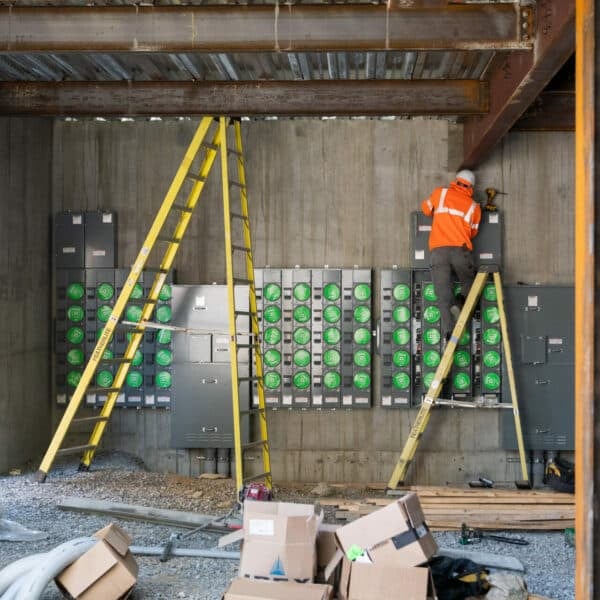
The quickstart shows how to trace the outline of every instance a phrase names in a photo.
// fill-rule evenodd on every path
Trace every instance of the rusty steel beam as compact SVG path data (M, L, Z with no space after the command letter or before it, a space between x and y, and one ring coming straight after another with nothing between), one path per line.
M575 91L544 91L534 102L519 119L512 128L513 131L575 131Z
M574 52L575 42L574 30L575 0L540 0L537 4L536 33L533 53L517 51L498 56L492 68L490 76L490 113L484 117L468 119L464 124L463 167L475 168L532 103L556 73Z
M49 6L0 8L0 52L230 52L253 51L347 51L465 49L532 49L534 8L528 7L521 9L514 3L480 5L452 5L444 7L389 7L382 5L338 5L168 6Z
M416 81L386 80L253 82L0 82L0 115L88 116L104 116L201 115L207 114L228 115L279 115L283 116L368 115L463 115L484 113L488 108L487 83L476 80L422 80Z
M600 128L600 103L597 94L598 69L600 54L596 33L600 26L600 0L576 0L576 67L575 202L575 439L576 549L575 597L580 600L597 598L600 592L600 536L598 492L600 485L599 459L600 403L598 368L600 364L600 346L598 322L600 316L598 268L600 261L600 239L597 218L600 214L600 149L598 143Z

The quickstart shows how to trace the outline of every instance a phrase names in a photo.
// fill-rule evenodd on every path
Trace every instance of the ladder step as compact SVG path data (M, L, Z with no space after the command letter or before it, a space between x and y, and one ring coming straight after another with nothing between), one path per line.
M76 446L65 448L60 449L55 453L58 455L63 455L76 454L90 450L98 448L96 445L82 445L80 446Z
M238 188L243 189L246 187L246 186L240 182L232 180L229 181L230 186L240 187Z
M237 349L242 349L257 348L261 347L259 343L246 344L238 343L240 344L236 344Z
M268 443L267 440L258 440L256 441L250 442L243 444L242 445L242 449L248 449L263 446Z
M259 479L264 479L271 476L271 472L263 472L263 473L251 476L248 477L243 479L244 484L249 482L258 480Z
M238 377L238 382L250 382L259 381L263 378L261 377L256 376L253 376L249 377Z
M206 177L188 172L186 175L187 178L200 182L204 182L206 181Z
M251 280L246 278L240 278L234 277L233 280L234 284L243 284L247 285L255 283Z
M219 150L219 145L217 144L213 144L205 141L201 143L201 147L202 146L208 149L215 150L215 151Z
M157 236L157 241L172 243L179 243L183 240L180 238L169 236L164 235L161 235Z
M236 218L244 221L248 221L248 217L242 214L238 213L231 212L230 215L231 219Z
M193 209L185 205L173 204L170 210L174 210L186 213L192 213Z
M131 299L131 298L127 300L128 304L143 304L141 305L150 304L156 304L158 301L158 299L152 299L148 298L144 299L145 298L137 299Z
M253 408L247 410L239 411L240 416L254 415L257 414L264 414L267 410L263 408Z
M227 152L230 154L235 155L241 157L243 156L243 154L237 150L232 148L228 147Z
M102 359L98 362L107 364L114 363L131 363L133 359L128 359L124 357L119 357L115 358L107 359Z
M232 243L231 248L234 250L249 253L251 252L251 248L244 246L233 244Z
M110 417L104 416L92 416L94 417L89 417L77 418L72 420L72 423L84 423L103 422L107 422L109 418Z
M243 311L235 310L234 312L235 316L252 316L255 314L257 314L250 311Z
M121 388L89 388L86 390L86 394L108 394L121 391Z
M166 274L168 273L168 269L163 268L159 267L144 267L144 271L150 273L159 273Z

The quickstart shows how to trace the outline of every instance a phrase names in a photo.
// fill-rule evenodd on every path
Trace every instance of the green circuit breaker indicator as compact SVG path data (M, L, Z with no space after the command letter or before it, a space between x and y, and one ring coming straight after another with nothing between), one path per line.
M141 319L142 313L142 308L136 305L129 305L126 309L126 320L133 322L137 322Z
M339 285L333 283L329 283L325 285L323 291L323 295L327 301L334 302L338 300L341 295L341 291Z
M170 344L172 339L172 331L167 329L159 329L157 332L156 337L156 341L160 344Z
M410 383L411 383L409 375L405 372L398 372L393 375L392 379L392 383L394 387L401 390L405 390L410 387Z
M487 328L483 334L483 340L485 344L490 345L496 345L500 343L501 339L501 334L499 330L495 328Z
M500 319L499 311L497 306L489 306L485 308L483 315L486 323L493 324L498 323Z
M74 388L78 385L81 378L81 373L77 371L70 371L67 375L67 384L72 387Z
M435 372L429 372L424 376L423 380L423 384L425 389L428 390L430 387L433 381L435 376Z
M402 305L395 308L392 314L393 320L397 323L405 323L409 320L411 315L410 311L408 307Z
M499 390L500 384L500 376L494 372L490 372L485 375L483 381L484 389L495 392Z
M156 313L156 318L158 322L163 323L167 323L171 321L172 317L172 311L170 305L162 305L157 308Z
M98 386L102 388L106 388L110 387L113 382L113 375L110 371L106 370L102 370L98 372L96 378L96 382Z
M98 285L96 289L96 295L98 299L105 302L109 301L113 297L115 292L114 287L110 284L105 282Z
M490 302L497 302L497 294L495 284L491 283L486 285L484 288L483 295L484 299Z
M327 323L336 323L340 320L341 316L341 310L338 306L334 305L328 305L323 311L323 317Z
M155 382L157 387L162 389L169 388L172 383L172 377L170 372L166 371L159 371L155 377Z
M104 354L103 352L102 359L105 360L112 360L114 357L114 353L109 349L105 349Z
M131 364L134 366L139 366L142 364L143 360L143 354L138 348L135 352L134 357Z
M268 327L264 333L264 339L266 343L270 345L274 345L278 344L281 340L282 336L281 330L275 327Z
M309 342L311 337L310 330L305 327L299 327L294 330L293 334L293 338L297 345L305 345ZM281 338L281 332L280 335ZM276 343L278 342L273 342Z
M280 307L274 305L270 305L265 308L263 312L263 316L264 320L268 323L276 323L280 321L282 313Z
M435 328L429 328L424 331L423 338L425 344L430 345L436 345L440 343L441 335L439 330Z
M74 344L79 344L83 342L84 336L84 330L80 327L75 326L69 328L66 333L66 338L69 343Z
M305 283L299 283L294 286L293 293L295 299L300 302L305 302L310 299L311 292L311 288L309 284Z
M308 351L304 349L300 349L295 352L293 357L293 361L296 366L301 367L305 367L310 364L311 356Z
M407 351L403 350L399 350L394 353L392 359L395 366L403 368L410 365L410 355Z
M264 376L264 385L269 389L275 389L280 387L281 382L281 378L280 374L275 371L269 371Z
M333 327L329 327L324 330L323 334L323 338L326 343L330 345L334 345L339 343L341 338L341 332L339 328Z
M434 368L438 366L440 362L440 353L435 350L430 350L425 352L423 356L423 362L426 366L430 368Z
M462 391L468 389L471 383L471 380L468 374L463 372L459 372L454 376L453 381L453 385L455 389Z
M471 337L470 332L465 329L462 334L459 340L458 344L464 346L464 345L468 345L470 343Z
M423 313L423 317L426 322L430 324L437 323L440 319L441 314L439 309L435 306L428 306Z
M365 372L359 372L354 375L353 380L354 385L359 389L368 389L371 383L371 378L369 374Z
M164 367L171 365L173 357L171 351L167 349L161 349L157 351L155 359L157 364Z
M359 328L355 330L353 336L354 342L358 345L365 345L370 343L371 339L371 334L368 329L363 327L359 327Z
M370 320L371 316L371 312L368 306L360 305L355 308L353 313L355 321L362 324L366 323Z
M170 284L164 283L159 293L159 300L166 302L170 300L172 296L172 288Z
M435 292L435 289L433 283L429 283L424 286L423 291L423 297L429 302L437 302L438 298Z
M469 366L471 361L471 357L469 353L463 350L460 350L455 353L454 358L454 365L459 368L465 368Z
M81 306L77 305L71 305L67 310L67 317L70 321L75 322L79 322L83 321L84 317L84 310Z
M142 374L138 371L130 371L126 377L126 385L132 388L137 389L141 387L143 382L143 378Z
M130 296L131 299L140 300L143 296L143 288L141 284L140 283L136 283L133 288L131 293Z
M109 305L103 304L97 308L96 314L98 321L105 323L109 320L110 316L112 313L113 308Z
M484 365L489 368L494 368L500 366L501 358L499 353L493 350L489 350L484 353L483 358Z
M396 285L393 289L393 295L394 299L398 302L404 302L410 298L410 287L407 285L402 283Z
M341 383L341 376L338 372L334 371L329 371L324 374L323 380L324 386L328 389L334 389L339 387Z
M68 363L74 366L79 366L83 364L84 360L84 354L82 350L78 348L73 348L67 352L66 359Z
M310 375L305 371L300 371L295 374L293 378L293 382L294 386L300 389L307 389L310 385Z
M266 300L270 302L276 302L281 296L281 287L274 283L270 283L265 286L263 291L263 295Z
M281 363L281 354L278 350L274 349L270 349L265 352L263 359L265 363L268 367L273 368L277 366Z
M309 321L311 317L311 311L307 306L303 305L299 305L294 309L293 314L294 320L300 323L305 323Z
M371 288L368 284L364 283L359 283L361 284L356 285L354 289L354 298L360 302L365 302L369 300L371 296Z
M67 298L73 301L77 301L82 299L84 295L85 291L84 286L80 283L75 282L68 285L66 291Z
M340 364L341 358L340 354L337 350L333 349L329 349L324 352L323 357L323 361L326 366L330 367L334 367Z
M408 329L404 328L396 328L393 333L393 340L395 344L400 345L404 345L409 343L410 339L410 333Z
M371 355L368 351L364 350L359 350L354 353L354 364L360 367L367 367L371 362Z

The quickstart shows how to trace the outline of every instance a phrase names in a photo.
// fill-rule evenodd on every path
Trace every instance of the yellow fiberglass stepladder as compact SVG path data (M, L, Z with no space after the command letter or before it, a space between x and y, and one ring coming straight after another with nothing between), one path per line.
M225 238L226 274L228 293L236 488L241 500L245 485L250 481L261 481L271 491L270 453L264 396L263 374L248 204L240 121L226 118L203 117L197 129L119 295L106 325L83 372L36 474L36 481L44 482L57 456L81 453L80 471L88 469L100 444L105 429L125 381L130 366L147 327L152 327L151 317L167 275L172 266L209 173L219 154L221 165ZM131 337L123 355L109 360L104 358L105 350L117 326L123 326L122 318L127 302L136 301L143 305L140 319L130 331ZM92 393L106 394L106 400L98 416L76 417L86 395ZM243 452L249 448L260 448L262 452L262 473L244 477ZM256 383L258 406L247 411L240 409L239 384L248 380ZM87 444L63 447L64 441L72 426L78 424L93 426ZM91 386L99 366L108 363L119 365L111 387L95 388ZM135 301L130 296L142 271L156 274L147 298ZM238 355L239 351L250 351L254 357L254 373L245 378L238 377ZM240 421L255 418L256 440L242 444ZM249 289L248 307L242 311L235 306L235 285L247 285ZM238 333L237 317L250 318L251 332ZM239 213L231 208L231 196L239 194ZM237 173L237 181L229 178L229 161L235 162L231 170ZM238 266L244 264L244 273L234 272ZM235 139L229 148L227 143L231 134ZM147 265L151 256L158 266ZM241 260L234 260L234 255L241 256Z
M472 314L487 281L489 273L493 274L500 320L503 347L509 381L512 408L519 453L521 471L523 479L514 482L518 489L531 489L526 463L525 453L512 360L508 335L508 330L500 275L497 266L491 265L480 268L475 278L437 369L432 382L425 396L401 454L387 485L388 491L392 491L400 485L404 484L405 475L414 457L418 445L429 421L431 410L437 403L445 380L450 370L452 363L456 346Z

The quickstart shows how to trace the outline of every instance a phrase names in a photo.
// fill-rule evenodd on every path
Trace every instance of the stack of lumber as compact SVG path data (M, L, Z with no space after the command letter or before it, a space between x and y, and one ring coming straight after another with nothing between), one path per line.
M496 489L482 489L414 486L400 491L412 491L418 494L429 528L436 530L447 530L460 529L463 522L470 527L491 530L519 529L524 530L560 530L574 526L575 512L575 495L548 491ZM329 498L320 499L319 504L337 507L336 518L349 521L358 518L394 501L394 497L370 498L360 501Z

